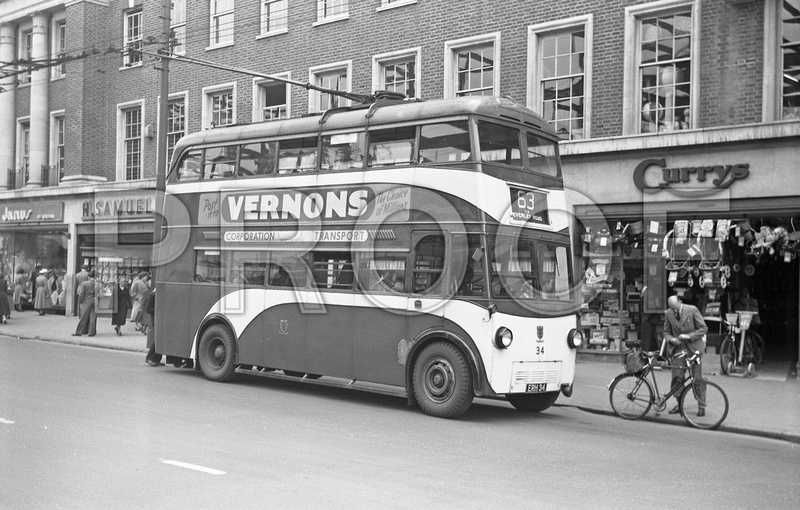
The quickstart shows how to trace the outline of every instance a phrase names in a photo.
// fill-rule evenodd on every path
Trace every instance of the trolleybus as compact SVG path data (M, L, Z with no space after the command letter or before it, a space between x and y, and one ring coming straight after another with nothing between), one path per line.
M571 395L577 348L580 344L572 251L556 134L537 114L508 100L491 96L429 101L386 99L302 117L212 129L188 135L177 142L167 178L164 234L185 240L186 247L158 270L156 307L156 350L163 354L190 360L211 381L229 381L241 372L302 379L403 394L427 414L448 419L462 414L476 397L503 398L520 410L541 411L552 405L560 394Z

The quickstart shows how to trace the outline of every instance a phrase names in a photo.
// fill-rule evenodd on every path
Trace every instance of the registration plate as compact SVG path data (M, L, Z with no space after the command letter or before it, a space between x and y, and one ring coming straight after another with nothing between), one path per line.
M526 385L526 392L542 392L546 391L546 383L531 383Z

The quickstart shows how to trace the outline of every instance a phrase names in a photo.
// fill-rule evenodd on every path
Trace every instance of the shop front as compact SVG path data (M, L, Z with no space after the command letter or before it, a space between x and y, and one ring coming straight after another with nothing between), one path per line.
M66 303L65 282L69 244L68 226L65 222L63 202L46 200L4 200L0 210L0 270L6 277L10 285L10 289L0 289L0 292L8 292L10 300L22 310L33 309L36 292L36 281L40 276L44 277L46 286L45 313L64 313Z
M797 134L759 139L740 130L689 135L696 139L667 138L644 150L641 140L619 143L611 150L598 141L567 148L564 164L565 183L575 192L574 210L578 224L576 241L584 273L581 324L587 339L583 351L586 355L625 351L625 340L640 340L662 331L667 297L676 295L699 308L709 325L708 352L716 353L724 333L723 318L735 320L752 315L752 328L759 333L764 343L759 362L785 368L787 375L795 374L798 356L800 301L800 192L796 171L800 145Z
M128 284L141 272L150 272L153 235L154 192L150 190L138 190L96 194L82 200L79 205L81 214L80 222L76 226L76 272L84 265L95 271L97 280L103 285L103 292L98 304L98 313L109 314L114 310L111 297L114 286L121 282Z

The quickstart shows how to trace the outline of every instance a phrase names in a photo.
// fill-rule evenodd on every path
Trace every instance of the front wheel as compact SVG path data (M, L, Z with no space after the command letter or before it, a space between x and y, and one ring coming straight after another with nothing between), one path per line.
M235 342L228 328L221 325L214 325L205 330L201 338L198 355L198 360L203 374L210 380L220 382L231 381L235 375Z
M654 402L654 392L651 383L644 378L629 374L622 374L616 377L609 387L609 396L611 407L617 415L625 419L632 420L641 418L647 414Z
M728 397L719 385L704 379L695 381L691 388L686 388L681 396L679 404L683 416L691 426L703 429L715 429L725 420L729 407Z
M723 341L720 347L720 359L721 373L724 375L730 373L729 365L732 361L736 359L735 348L733 341L730 337L726 337Z
M511 394L507 395L508 400L512 406L521 411L530 412L540 412L546 410L554 404L559 396L559 391L534 394Z
M412 382L414 394L423 412L431 416L442 418L455 418L464 413L470 406L474 397L472 386L472 377L469 365L460 350L450 343L442 342L436 342L425 347L415 362Z

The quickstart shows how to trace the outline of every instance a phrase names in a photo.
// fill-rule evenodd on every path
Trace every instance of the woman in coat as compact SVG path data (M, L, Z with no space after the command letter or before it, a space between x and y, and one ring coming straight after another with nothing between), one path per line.
M7 292L8 288L8 282L4 274L0 271L0 322L6 325L7 319L11 313L10 309L10 305Z
M22 297L25 292L26 287L27 283L27 277L23 268L18 266L14 280L14 289L13 296L14 306L16 311L22 311Z
M34 308L38 311L39 315L45 315L44 309L49 307L48 302L50 298L50 293L48 284L47 269L41 269L35 280L35 295Z
M125 281L119 281L114 287L112 293L112 302L114 309L112 316L112 323L115 327L116 334L121 337L121 326L125 325L128 312L131 307L131 303L130 288Z

